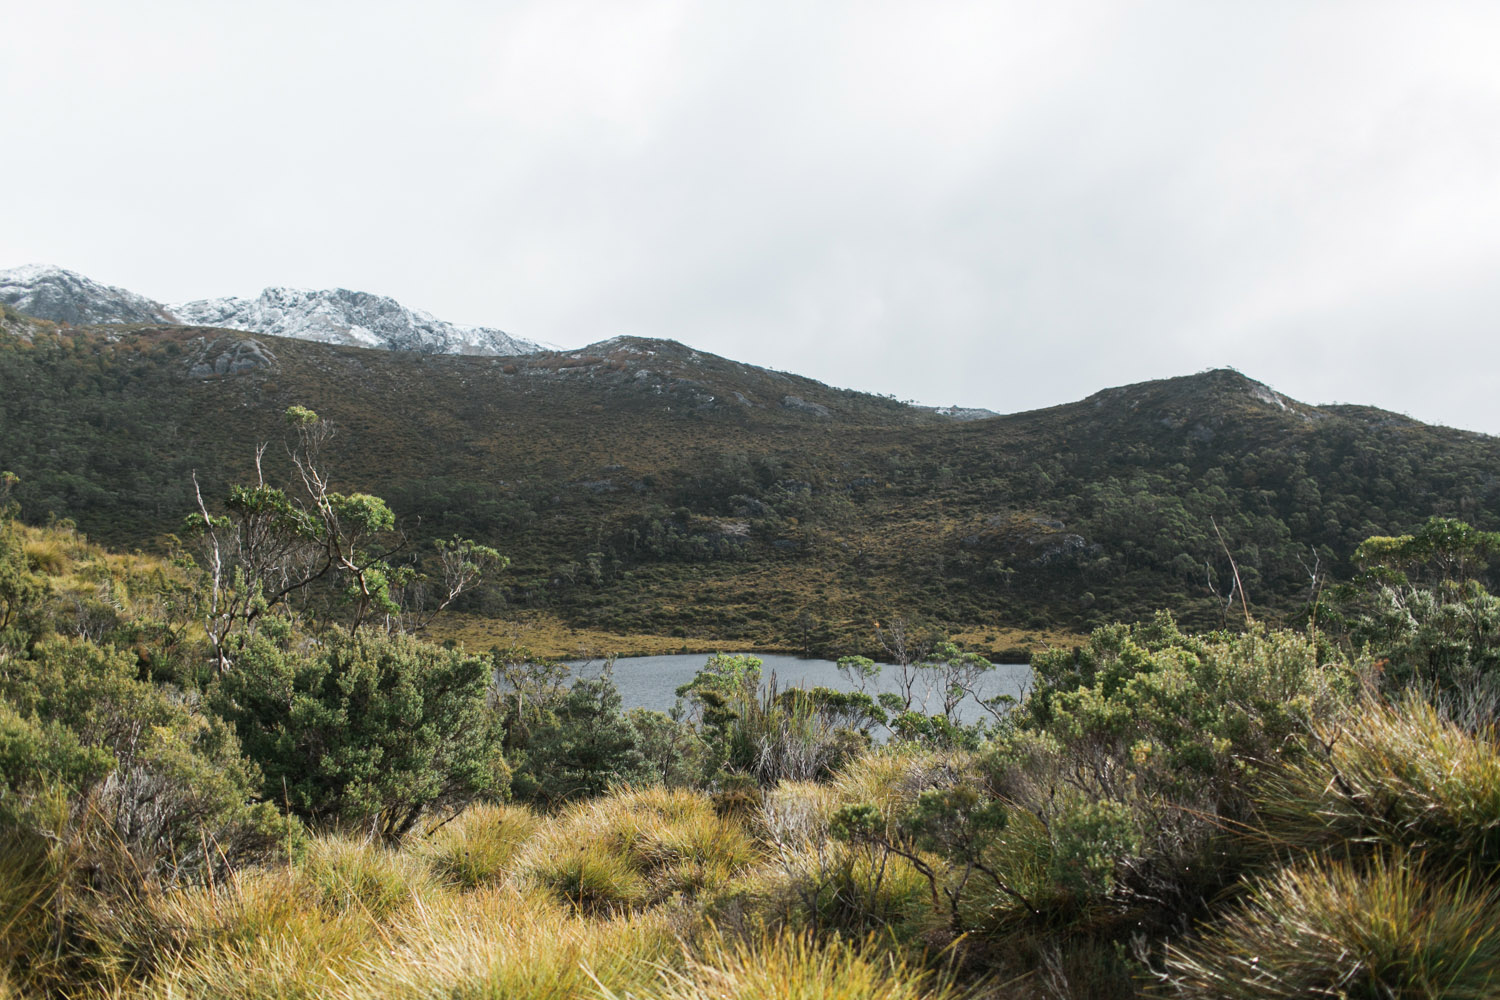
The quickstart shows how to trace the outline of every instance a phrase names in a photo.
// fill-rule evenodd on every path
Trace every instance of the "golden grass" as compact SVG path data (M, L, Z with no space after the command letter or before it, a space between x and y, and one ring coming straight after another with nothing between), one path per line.
M723 890L755 862L760 854L748 832L733 820L717 816L707 795L658 787L623 791L569 808L551 821L526 846L516 868L520 880L546 889L588 913L622 912L679 897L694 897Z
M500 883L510 873L522 847L538 828L541 819L524 807L515 805L481 804L469 807L461 816L437 829L416 846L415 851L424 858L441 881L465 889Z
M420 897L430 895L437 883L436 876L421 857L410 851L394 850L379 843L338 836L328 836L314 839L296 872L308 895L324 908L334 912L359 909L377 920L386 917Z
M1490 868L1500 862L1500 758L1493 733L1474 734L1443 718L1431 704L1411 694L1393 705L1369 699L1341 720L1321 725L1318 737L1326 751L1300 759L1269 778L1258 797L1262 819L1274 847L1306 850L1347 849L1372 844L1395 848L1408 847L1429 852L1429 863Z
M1494 891L1477 887L1466 877L1434 882L1423 875L1421 858L1398 853L1376 856L1370 866L1313 863L1285 868L1257 883L1249 901L1213 924L1197 940L1168 949L1167 978L1178 996L1186 998L1400 997L1476 1000L1495 996L1500 987L1500 901Z
M663 969L657 987L640 996L660 1000L947 1000L963 995L948 979L881 947L873 938L856 943L836 936L822 942L807 934L785 931L743 938L712 932L688 956L685 969ZM607 987L601 991L608 1000L625 1000L616 990Z

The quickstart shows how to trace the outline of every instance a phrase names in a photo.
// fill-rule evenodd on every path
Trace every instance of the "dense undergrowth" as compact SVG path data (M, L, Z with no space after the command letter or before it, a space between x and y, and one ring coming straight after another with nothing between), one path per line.
M665 997L1486 997L1500 989L1500 761L1495 748L1500 605L1475 579L1500 539L1448 520L1361 547L1360 576L1326 593L1305 627L1187 633L1169 616L1096 630L1081 648L1037 655L1030 697L979 722L917 713L903 697L767 689L752 659L715 656L682 692L680 713L624 712L608 676L580 680L517 649L476 655L412 639L398 610L362 621L358 588L269 604L216 639L202 557L165 560L102 550L65 525L22 525L7 511L0 529L0 997ZM911 654L885 669L923 671L958 690L987 664L949 645ZM877 667L850 659L855 678Z

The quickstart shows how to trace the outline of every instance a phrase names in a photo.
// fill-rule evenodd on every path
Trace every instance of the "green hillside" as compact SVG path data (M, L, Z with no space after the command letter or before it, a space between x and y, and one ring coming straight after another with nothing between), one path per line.
M1373 407L1314 407L1278 396L1240 373L1224 370L1106 390L1072 405L963 423L891 400L737 363L670 342L621 338L581 350L505 359L380 352L191 327L59 327L6 312L0 337L0 465L21 477L15 494L27 520L70 517L94 539L151 549L191 510L194 471L211 499L253 476L254 447L264 440L267 478L286 475L281 412L305 404L340 428L329 458L344 487L384 496L414 536L465 534L509 554L512 568L464 609L481 616L545 611L579 628L847 652L868 641L873 621L898 614L971 635L980 647L1057 628L1074 631L1172 606L1191 625L1221 625L1232 585L1231 553L1257 616L1295 617L1320 576L1346 574L1353 546L1370 535L1408 532L1432 515L1458 516L1484 529L1500 528L1500 439L1421 424Z

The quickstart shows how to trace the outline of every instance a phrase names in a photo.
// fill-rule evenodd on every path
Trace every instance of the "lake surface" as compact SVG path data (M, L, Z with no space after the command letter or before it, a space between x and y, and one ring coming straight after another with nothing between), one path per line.
M709 653L622 657L614 661L613 676L626 709L637 707L667 711L675 704L677 687L689 683L709 658ZM774 673L779 688L821 686L843 691L859 690L838 671L836 662L772 654L753 654L762 661L762 683L768 682ZM1021 699L1030 683L1032 674L1028 664L998 664L976 685L982 698L1005 694ZM937 678L919 676L914 691L917 707L930 714L942 711L942 693L932 687ZM865 690L873 696L885 691L898 691L897 668L885 665L879 677L867 682ZM963 722L972 722L989 716L972 698L966 698L956 712ZM596 676L602 669L603 661L575 661L569 664L576 676Z

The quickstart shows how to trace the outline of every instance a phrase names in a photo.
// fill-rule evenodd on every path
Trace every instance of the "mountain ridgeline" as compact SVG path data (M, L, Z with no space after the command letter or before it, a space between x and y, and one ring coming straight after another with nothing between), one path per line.
M48 265L31 265L0 271L0 301L36 318L72 324L174 323L202 325L330 343L428 353L512 355L539 350L539 346L496 329L448 323L420 310L411 310L390 297L343 289L310 290L280 287L265 288L255 299L225 297L165 305L125 289L103 285L75 272Z
M6 311L0 323L0 465L21 477L14 493L26 518L71 517L89 534L114 545L159 546L193 507L193 473L210 499L253 476L255 447L264 440L267 477L287 476L281 414L293 403L310 407L339 427L328 457L342 487L384 496L414 537L461 534L501 549L513 563L492 587L470 598L466 610L487 615L541 609L579 627L841 653L867 648L874 621L900 616L976 636L979 647L1000 631L1076 630L1169 607L1193 625L1219 625L1241 615L1234 567L1255 616L1292 621L1325 579L1349 574L1352 549L1367 536L1409 531L1433 515L1455 516L1487 529L1500 528L1500 438L1432 426L1367 406L1306 406L1229 369L1105 390L1075 404L971 421L726 360L669 341L617 338L581 350L484 357L364 349L185 325L65 326Z

